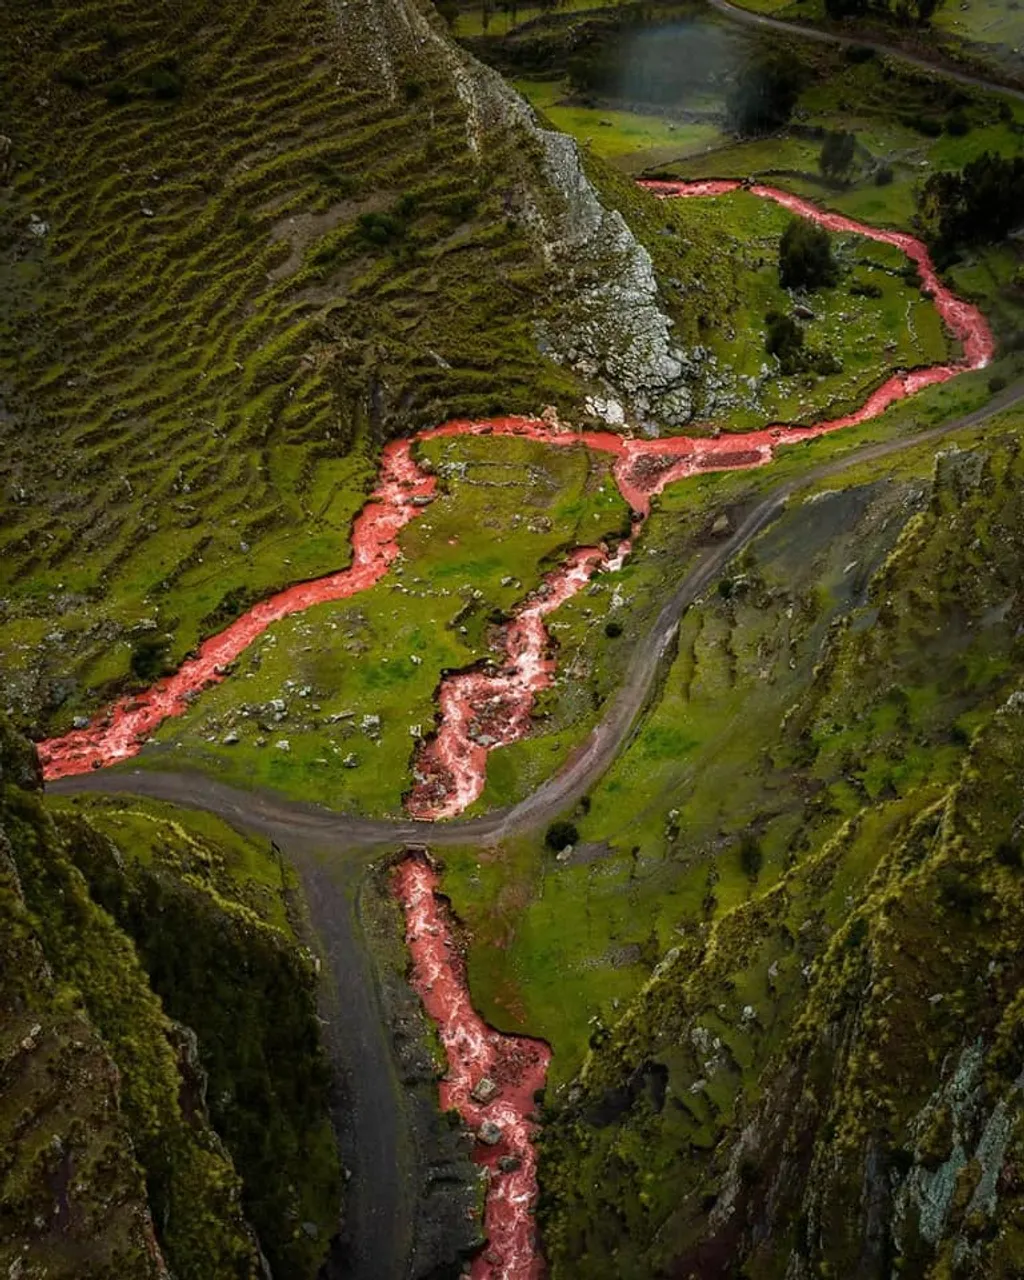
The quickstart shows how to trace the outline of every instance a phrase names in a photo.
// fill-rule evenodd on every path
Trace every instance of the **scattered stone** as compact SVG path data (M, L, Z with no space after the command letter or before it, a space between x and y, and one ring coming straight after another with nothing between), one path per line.
M808 321L813 321L816 317L812 309L803 304L796 304L793 308L793 314L796 318Z
M499 1143L503 1137L503 1132L500 1126L492 1120L485 1120L481 1126L477 1135L479 1140L486 1145L493 1146Z
M276 749L285 752L290 752L290 741L286 739L283 739L276 742L275 745Z
M355 753L349 753L342 760L343 767L351 769L359 766L359 760Z
M74 717L72 723L74 729L79 730L88 728L90 722L88 717L79 715Z
M491 1101L498 1091L498 1086L492 1078L484 1076L477 1083L471 1091L471 1098L479 1104L486 1104Z
M498 1165L499 1170L504 1173L511 1173L517 1171L521 1166L521 1161L519 1157L512 1155L506 1155L499 1158Z
M728 513L721 513L715 520L712 525L711 531L714 536L721 536L729 533L732 529L732 524Z
M41 219L33 212L30 216L28 227L29 234L37 238L43 238L49 233L50 227L48 223Z
M224 745L234 745L240 743L240 735L235 731L229 731L222 740Z

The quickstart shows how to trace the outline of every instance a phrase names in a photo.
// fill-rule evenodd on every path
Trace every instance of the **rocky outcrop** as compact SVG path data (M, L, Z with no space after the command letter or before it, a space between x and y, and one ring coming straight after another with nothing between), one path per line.
M557 318L538 324L538 339L550 356L569 365L604 392L590 398L589 409L611 424L656 419L666 425L682 425L693 415L692 385L706 356L702 350L685 352L672 342L671 321L660 306L653 262L618 210L607 207L585 171L575 139L542 127L531 107L493 70L453 43L436 14L415 0L350 0L337 10L343 34L365 44L369 63L394 97L403 63L432 61L437 71L451 79L466 115L467 146L482 164L488 152L488 135L518 131L535 164L521 173L520 201L549 266L551 286L558 301Z

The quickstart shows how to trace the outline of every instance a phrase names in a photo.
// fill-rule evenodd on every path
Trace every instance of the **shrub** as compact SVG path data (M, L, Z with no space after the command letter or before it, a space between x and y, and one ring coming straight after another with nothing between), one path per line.
M873 282L865 281L855 281L850 286L849 291L851 295L877 299L883 297L883 291L880 285Z
M574 823L568 820L560 819L550 824L545 835L545 843L549 849L559 852L576 843L579 836L578 830Z
M123 105L131 99L132 95L130 87L123 81L119 80L113 82L108 85L105 92L107 101L112 105Z
M960 137L965 135L970 131L971 125L969 119L961 107L947 114L944 123L944 130L949 136Z
M792 317L775 312L769 312L766 316L767 330L765 342L766 352L778 358L782 373L787 376L800 371L805 367L804 351L804 335L801 327Z
M741 839L739 849L740 866L750 880L756 881L764 865L764 856L760 842L752 832L746 832Z
M131 649L130 664L131 672L138 680L149 683L166 673L168 666L167 658L168 642L165 636L161 635L146 634L133 640Z
M885 186L891 184L894 179L894 170L892 164L883 164L876 170L874 180L876 186Z
M988 389L990 393L995 394L1005 389L1007 382L1006 378L1002 375L998 374L994 374L988 380Z
M604 630L607 637L613 639L621 636L623 629L621 624L616 620L611 620L606 623Z
M86 90L88 86L88 80L86 75L80 68L73 66L66 66L56 71L54 77L56 81L78 92Z
M358 237L374 245L383 246L399 239L405 234L405 227L403 222L392 214L368 212L358 216L355 233Z
M803 219L795 218L789 224L781 239L779 249L779 275L781 287L814 289L835 284L838 278L838 267L833 256L829 235L825 229Z

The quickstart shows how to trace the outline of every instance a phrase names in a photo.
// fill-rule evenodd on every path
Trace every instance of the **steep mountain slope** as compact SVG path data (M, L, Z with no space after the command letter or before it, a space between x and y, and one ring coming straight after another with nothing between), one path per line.
M240 839L191 836L179 821L146 837L129 827L120 849L83 818L44 811L34 750L4 725L0 727L3 997L0 1192L0 1263L19 1276L259 1277L267 1274L266 1253L279 1277L314 1276L336 1228L339 1180L315 1010L313 965L282 927L282 902L259 881L259 853Z
M450 44L431 7L416 0L274 3L91 6L66 0L47 6L16 0L0 14L0 135L0 347L0 431L8 464L2 529L3 654L16 715L64 724L129 679L146 679L271 588L344 565L349 524L374 476L377 447L388 434L460 415L582 405L587 390L618 399L634 414L685 420L696 363L673 348L649 256L583 175L573 141L538 129L527 106L497 77ZM574 372L542 352L576 361Z
M636 840L628 891L634 912L652 903L656 921L633 920L617 897L618 851L584 844L610 863L588 909L606 897L615 914L650 928L660 962L617 1021L597 1019L583 1071L551 1107L541 1169L545 1238L554 1276L1017 1275L1020 1267L1020 1058L1021 766L1024 726L1019 688L1022 509L1019 421L986 440L938 454L930 483L864 475L847 493L822 493L761 542L684 631L664 700L619 768L619 783L647 761L641 797L617 795L615 777L601 787L581 825L591 840L618 830ZM780 562L820 561L823 535L837 543L816 591L784 600L772 585ZM811 640L817 655L813 678L794 693L785 673ZM661 765L651 753L674 732L677 747ZM745 691L740 736L729 708ZM854 513L882 501L874 522ZM674 921L667 950L656 941Z

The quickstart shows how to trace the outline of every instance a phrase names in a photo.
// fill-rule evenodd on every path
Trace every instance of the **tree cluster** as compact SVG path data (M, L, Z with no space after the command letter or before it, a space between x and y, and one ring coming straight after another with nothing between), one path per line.
M826 11L830 17L837 18L860 17L875 15L885 18L891 18L904 25L928 23L938 6L940 0L825 0Z
M934 174L927 180L920 197L920 211L934 245L947 252L961 245L997 242L1024 221L1024 157L1004 158L994 153L986 152L968 163L961 172L942 171Z
M779 254L779 279L783 288L802 288L811 290L834 285L838 278L838 267L833 255L829 237L825 229L804 219L795 218L788 225L780 241Z

